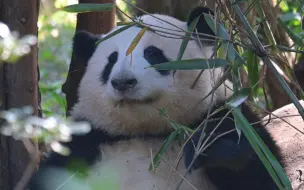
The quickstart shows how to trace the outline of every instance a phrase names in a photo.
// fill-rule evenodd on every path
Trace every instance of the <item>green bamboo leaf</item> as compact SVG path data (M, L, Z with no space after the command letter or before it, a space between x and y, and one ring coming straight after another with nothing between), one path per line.
M299 53L303 54L304 52L304 51L297 49L293 49L289 47L282 45L278 45L274 46L270 45L271 46L267 46L267 48L273 48L274 47L282 51L287 52L292 52Z
M219 23L215 24L214 20L211 15L207 14L204 13L204 16L205 20L209 26L213 31L218 36L225 40L229 40L230 39L229 35L223 25ZM215 28L219 29L216 32Z
M279 24L284 28L286 32L289 36L294 42L296 44L301 47L304 47L304 43L300 36L299 36L293 31L284 23L280 17L277 18Z
M248 2L248 0L236 0L236 1L232 3L232 5L240 3Z
M137 24L134 22L130 23L129 24L118 29L108 35L103 38L99 39L95 44L97 45L103 41L104 41L122 32L135 25Z
M160 162L161 159L165 151L168 147L170 143L174 140L175 140L178 135L180 131L181 130L176 130L173 132L168 136L163 144L153 159L153 163L151 163L149 167L149 171L153 171L152 170L157 168L159 166Z
M259 86L257 84L259 81L259 73L258 62L258 58L256 54L252 51L249 48L248 53L247 65L248 71L248 79L253 92L253 96L256 97L258 96L258 92Z
M265 166L271 176L279 188L279 189L283 190L285 189L292 190L290 182L283 169L272 153L270 152L268 148L262 140L243 115L238 107L234 108L233 109L233 114L235 118L239 124L239 126L246 137L257 154ZM285 187L284 189L278 177L279 176Z
M185 37L182 42L178 53L177 60L181 60L187 46L192 32L193 32L196 26L201 15L199 16L192 22L188 28L188 33L186 33Z
M127 50L126 55L127 56L132 53L135 48L142 37L149 27L145 27L144 29L143 27L131 43Z
M159 70L187 70L204 69L208 69L222 67L226 66L230 63L226 60L224 59L190 59L188 60L180 60L162 63L163 64L158 64L150 66L148 67L152 67Z
M226 104L233 108L237 107L241 104L247 99L251 92L251 89L249 88L244 88L236 92L229 98L228 99Z
M273 34L270 28L270 27L269 23L267 19L266 19L260 24L262 24L264 31L268 40L271 45L275 45L277 44ZM255 7L259 16L263 19L267 17L266 16L259 1L258 0L255 4Z
M218 36L222 39L225 40L222 44L223 47L227 53L227 57L230 62L234 63L236 57L238 53L237 52L234 48L232 43L228 42L229 39L230 41L230 37L224 26L220 23L216 23L218 24L216 26L214 20L210 15L207 14L204 14L204 17L206 21L209 26L213 31ZM218 29L216 32L216 28Z
M109 11L113 9L114 6L115 8L115 4L109 3L100 4L88 3L81 3L77 4L69 5L61 8L59 9L66 12L79 13L91 12L102 11Z

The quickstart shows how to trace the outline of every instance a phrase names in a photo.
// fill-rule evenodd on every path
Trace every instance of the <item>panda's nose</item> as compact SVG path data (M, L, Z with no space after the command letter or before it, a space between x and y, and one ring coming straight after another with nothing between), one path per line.
M111 83L113 87L113 88L119 91L124 91L132 88L137 84L137 80L134 78L129 78L125 79L113 79L112 78Z

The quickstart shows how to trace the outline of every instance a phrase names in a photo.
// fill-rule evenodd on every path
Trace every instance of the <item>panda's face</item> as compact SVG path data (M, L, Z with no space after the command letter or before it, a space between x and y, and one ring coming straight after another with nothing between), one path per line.
M167 120L159 114L159 109L166 108L171 119L184 124L188 124L199 118L208 106L208 100L203 102L201 100L212 90L211 71L205 71L196 84L195 88L191 88L198 76L201 70L181 71L177 71L174 76L172 71L164 70L157 70L149 66L159 64L173 60L176 60L182 42L182 38L176 38L176 36L184 36L185 32L175 32L175 35L165 37L155 33L147 31L140 40L130 55L126 55L127 51L135 37L136 37L142 28L134 26L100 43L89 58L87 67L79 88L79 102L73 109L72 115L75 117L85 117L90 120L97 126L101 126L111 133L135 134L148 132L153 133L170 130ZM183 59L203 58L211 55L212 51L210 47L200 48L200 44L194 41L189 41L183 56ZM145 23L171 29L174 30L170 25L163 23L149 16L144 16L143 19ZM187 30L187 24L170 17L158 15L162 18L186 30Z
M100 43L89 62L87 69L93 83L100 83L94 87L100 86L100 95L102 94L102 98L110 104L117 105L122 107L137 104L140 106L146 106L155 103L169 91L174 92L172 72L165 70L158 70L148 67L173 60L176 55L177 57L176 51L178 44L171 44L170 50L166 52L166 46L162 44L158 36L150 32L146 32L143 37L130 55L126 55L127 50L133 40L140 30L140 28L135 27L115 36L111 39Z

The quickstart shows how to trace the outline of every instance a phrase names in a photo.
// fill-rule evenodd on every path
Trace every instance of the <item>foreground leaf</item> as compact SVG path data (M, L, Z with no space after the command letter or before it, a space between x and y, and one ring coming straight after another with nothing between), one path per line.
M60 10L68 12L77 13L93 12L100 11L108 11L112 10L115 5L111 3L100 4L88 3L81 3L79 4L75 4L67 6L60 8Z
M284 190L286 189L291 190L291 184L283 169L277 160L265 144L260 137L252 127L247 120L243 115L238 107L234 108L233 109L233 114L237 122L239 127L248 140L260 159L263 163L269 173L279 188L279 189ZM284 185L285 187L284 189L281 183L281 181Z
M96 43L96 45L97 45L103 41L104 41L122 32L135 25L137 24L134 22L131 23L127 24L127 25L120 28L111 33L103 38L99 39Z
M176 130L170 134L166 139L164 143L161 147L159 151L158 151L156 155L153 159L153 161L150 165L149 167L149 171L151 171L155 169L159 166L161 158L165 151L168 147L171 142L176 139L177 135L179 134L180 130Z
M209 69L227 66L229 63L227 60L223 59L191 59L187 60L183 60L173 61L155 65L149 66L159 70L186 70L205 69Z
M239 106L241 104L247 99L251 92L251 89L249 88L244 88L240 90L233 94L234 95L227 100L227 105L229 105L229 106L234 108Z
M259 86L257 85L259 81L259 77L258 58L256 54L252 51L249 48L248 53L247 65L248 69L248 77L250 85L253 91L253 96L256 97L258 96L258 92Z
M197 24L200 17L199 15L190 25L188 28L188 33L186 33L185 37L182 42L179 50L177 60L181 60L187 46L189 41L189 39L191 35L191 34L194 30Z
M146 31L147 31L148 27L144 27L146 28L142 28L135 38L134 38L129 47L127 50L126 55L127 56L132 53L135 48Z

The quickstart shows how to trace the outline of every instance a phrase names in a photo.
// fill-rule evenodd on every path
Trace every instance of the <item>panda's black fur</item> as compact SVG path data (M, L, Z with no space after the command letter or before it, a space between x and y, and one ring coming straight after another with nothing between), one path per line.
M239 140L238 134L235 132L224 136L218 139L206 150L204 155L199 156L192 166L190 173L200 168L204 168L204 172L214 186L219 190L274 190L278 189L262 163L243 134ZM90 166L98 160L102 161L103 156L99 146L105 145L109 146L119 141L123 141L136 138L149 139L155 139L159 138L163 139L169 135L169 131L157 134L123 135L125 134L112 135L106 131L98 130L101 126L96 126L88 119L84 117L76 117L75 120L83 121L87 121L93 125L91 132L82 136L78 136L74 135L72 141L66 144L70 149L72 153L68 156L63 156L56 153L52 152L47 159L42 162L40 168L29 183L29 190L43 190L52 189L46 187L42 179L46 179L46 174L50 175L49 167L61 168L69 166L71 160L79 160ZM95 50L95 43L99 38L85 31L77 32L73 40L73 54L81 61L86 64ZM262 139L279 161L281 160L279 151L268 132L258 123L253 126ZM184 163L186 167L190 165L194 155L194 149L193 144L197 143L202 131L198 130L184 148ZM213 138L224 132L235 129L235 124L233 120L233 114L229 113L228 117L223 121L212 137ZM219 124L221 118L225 116L229 110L224 109L211 117L205 130L206 136ZM250 123L259 121L259 119L246 104L242 104L242 111ZM189 17L188 25L199 15L203 12L208 13L212 11L204 7L198 7L192 11ZM197 30L201 33L214 34L205 22L202 16L198 23ZM196 127L206 118L206 115L202 115L201 119L193 121L191 126ZM212 107L211 112L225 104L223 100ZM67 179L63 179L57 184L53 183L53 188L58 186ZM73 166L68 169L73 171ZM204 187L195 187L201 189Z

